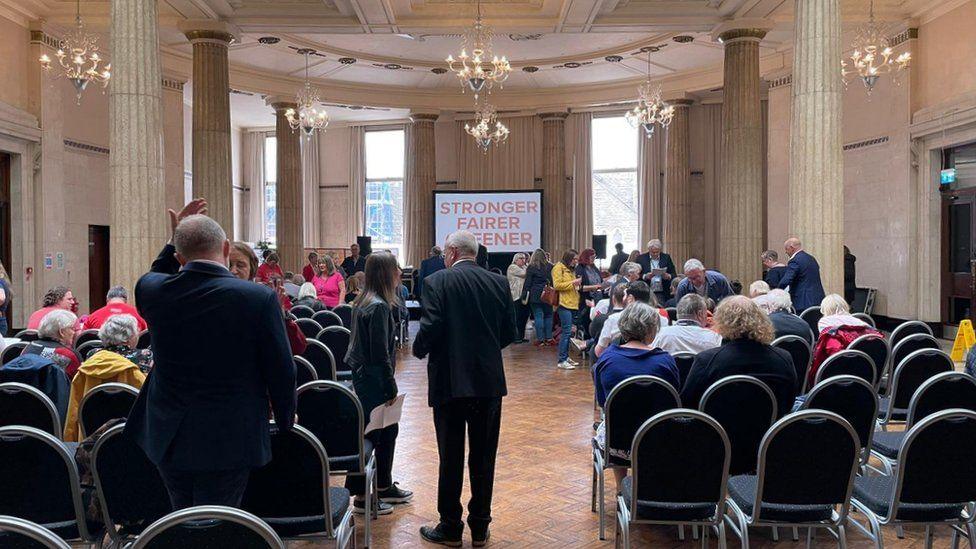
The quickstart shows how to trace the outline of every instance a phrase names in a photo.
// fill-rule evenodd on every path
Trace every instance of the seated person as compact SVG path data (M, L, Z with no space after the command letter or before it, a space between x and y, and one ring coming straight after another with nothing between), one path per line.
M635 302L647 303L656 309L656 303L647 283L640 280L631 282L627 285L626 294L624 301L625 306ZM603 351L609 347L612 342L619 334L617 323L618 317L609 317L605 322L595 346L594 351L597 357L601 355ZM662 309L657 309L659 316L659 326L667 326L669 321L666 311Z
M705 327L708 321L708 314L707 303L704 298L697 294L686 294L679 302L677 308L677 319L675 324L661 329L652 346L660 348L672 354L679 352L690 352L696 354L702 351L719 346L723 340L719 334Z
M108 318L117 315L125 314L133 316L137 322L138 328L141 331L147 329L147 325L134 306L128 304L128 294L126 288L122 286L114 286L107 293L105 306L92 312L85 320L83 324L83 329L87 330L92 329L99 329Z
M697 409L703 394L715 382L733 375L750 375L765 383L776 397L778 416L782 417L790 412L796 396L797 388L796 374L791 356L787 351L769 346L774 336L773 326L765 313L746 296L733 296L723 300L716 309L714 316L715 328L725 341L723 345L700 352L695 359L681 393L682 406Z
M282 286L285 293L291 300L296 300L300 286L304 283L304 278L300 275L296 275L292 272L288 271L285 274ZM300 278L300 283L295 281Z
M56 310L65 310L77 314L78 308L78 303L70 289L64 286L55 286L48 290L44 296L42 302L42 308L35 311L30 315L27 325L27 329L38 330L42 319L50 312ZM80 329L80 322L77 328Z
M137 366L143 374L148 374L153 365L153 352L148 349L141 349L137 347L140 334L137 325L134 329L131 320L137 320L129 315L117 315L110 318L99 330L99 338L104 345L103 349L122 356Z
M365 273L362 270L349 277L346 282L346 290L345 303L351 304L356 298L365 284Z
M791 312L792 306L791 298L787 290L777 289L773 289L760 300L754 300L760 308L766 311L773 325L776 338L788 335L794 335L803 338L812 346L814 342L812 331L806 321Z
M813 355L810 368L807 373L807 381L808 387L812 387L816 379L816 375L821 365L832 355L845 349L856 339L864 335L873 335L884 338L883 334L865 322L849 314L849 307L846 301L837 294L829 294L821 301L821 313L824 315L818 323L820 333L813 350Z
M850 309L848 303L839 294L829 294L823 298L820 305L820 309L822 316L818 323L818 329L821 333L826 329L847 326L867 327L871 326L864 321L850 314Z
M309 308L316 312L327 309L321 301L317 299L317 291L314 285L309 282L305 282L300 288L297 299L293 303L292 307L299 306L304 306Z
M109 318L99 330L99 336L108 347L97 352L81 364L72 382L63 438L66 442L77 442L80 434L78 411L82 398L87 392L100 385L113 382L123 383L140 389L145 381L145 375L136 364L117 351L130 352L138 340L139 333L136 319L130 315L116 315Z
M625 301L626 295L626 285L621 284L614 287L611 297L609 301L611 305L609 309L605 314L601 314L591 321L589 329L589 335L592 343L589 351L591 362L596 362L595 344L599 339L601 333L606 321L609 317L620 313L626 305Z
M683 275L678 275L671 279L670 289L670 293L671 297L665 302L664 307L669 308L676 307L678 300L675 295L678 287L683 279Z
M80 359L73 349L73 345L76 333L77 318L74 313L63 309L54 309L43 317L38 328L38 339L29 343L21 354L26 355L35 354L49 359L62 368L70 379L74 376L81 363Z
M765 281L761 280L757 280L752 283L749 288L749 298L755 298L759 296L768 294L770 290L770 286Z

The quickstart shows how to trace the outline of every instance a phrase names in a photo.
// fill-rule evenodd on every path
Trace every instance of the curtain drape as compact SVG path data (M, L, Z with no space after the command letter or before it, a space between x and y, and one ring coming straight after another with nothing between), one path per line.
M640 230L639 249L643 251L647 241L653 238L660 238L662 234L663 183L666 152L665 131L658 126L651 138L646 137L643 129L638 129L637 136L639 143L638 170L638 195L640 219Z
M351 126L350 131L350 145L349 172L350 176L349 187L349 207L348 230L351 231L350 241L354 241L356 236L362 235L365 227L365 181L366 177L365 168L365 128L361 126Z
M320 188L320 132L315 132L309 137L302 137L301 142L302 168L303 186L302 184L303 207L304 242L307 249L321 246L319 186Z
M455 122L459 143L458 150L459 176L457 188L461 190L487 190L530 189L534 188L535 169L535 149L534 142L537 116L523 116L499 119L511 132L507 141L497 147L493 144L488 152L484 153L475 143L473 138L464 131L464 124L472 122L463 120Z
M244 132L242 136L242 180L243 186L247 191L247 198L243 201L242 216L245 221L245 239L251 242L257 242L265 239L265 177L264 160L265 132Z
M575 132L574 138L573 184L573 243L579 250L590 247L593 233L592 158L592 113L588 112L573 114Z

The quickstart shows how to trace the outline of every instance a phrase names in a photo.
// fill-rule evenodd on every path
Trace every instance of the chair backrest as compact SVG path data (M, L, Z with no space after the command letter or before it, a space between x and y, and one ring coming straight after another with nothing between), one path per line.
M25 426L35 428L61 439L61 423L59 415L53 402L43 393L34 387L21 383L9 382L0 384L0 427L13 426Z
M75 352L83 362L96 352L104 348L104 344L100 340L97 339L93 340L89 340L76 347Z
M690 352L678 352L671 355L673 357L679 372L680 382L680 386L683 387L689 374L696 355Z
M308 339L306 348L301 357L308 361L315 370L317 379L322 380L336 380L336 364L334 356L328 347L322 342L315 339Z
M151 335L148 329L140 332L139 338L137 344L137 349L149 349L151 345Z
M810 366L812 358L812 350L808 340L796 335L784 335L774 340L770 345L787 351L790 355L796 372L797 382L796 388L798 393L802 390L806 380L808 370Z
M322 329L322 326L317 322L309 318L303 318L299 317L295 322L306 338L315 338Z
M127 418L130 410L138 398L139 391L132 386L122 383L106 383L93 388L84 395L79 405L78 413L80 432L80 436L82 440L99 429L103 425L112 419Z
M49 530L35 523L10 516L0 516L0 535L13 547L27 548L64 549L70 549L70 545Z
M0 428L0 478L5 479L0 485L0 515L11 515L44 525L59 523L76 523L81 539L91 540L87 526L81 496L78 470L73 457L60 441L51 435L31 427L9 426Z
M890 363L893 371L909 354L921 349L940 349L939 341L929 334L911 334L904 337L896 344L892 343L893 344Z
M889 405L890 409L907 409L913 396L925 381L940 373L954 371L954 364L951 358L942 351L935 349L920 349L908 355L896 365L892 378Z
M840 505L840 522L846 519L854 479L859 465L859 438L852 426L838 414L824 410L802 410L783 417L772 426L763 439L759 451L758 481L753 519L761 520L762 511L761 502L792 505Z
M874 318L870 314L862 312L857 312L852 314L852 316L859 319L863 321L869 325L873 328L877 328Z
M342 321L344 327L350 327L352 323L352 306L348 304L340 304L334 308L333 311Z
M804 401L801 409L814 409L830 411L844 418L854 429L858 436L861 450L870 449L876 422L879 404L875 388L862 378L852 375L838 375L825 380L813 387Z
M778 411L775 395L767 385L755 377L744 375L737 375L724 378L711 385L704 393L700 403L699 410L715 419L724 429L731 443L731 456L730 474L746 474L756 470L756 455L763 436L776 419Z
M114 541L122 536L115 526L121 527L127 535L137 535L154 522L172 511L171 502L166 488L157 468L133 440L123 435L125 424L119 424L106 431L99 437L92 450L91 457L91 467L104 523L109 526L109 533Z
M916 334L933 335L931 327L926 323L916 320L903 322L893 330L890 337L890 344L893 349L903 338Z
M344 326L342 319L337 314L332 311L327 311L323 310L317 312L313 315L312 319L319 323L324 328L332 326Z
M289 311L296 319L308 318L312 318L314 314L314 310L309 307L302 305L297 305L292 307Z
M4 365L18 357L27 346L29 342L25 341L20 341L11 344L5 347L0 355L0 365Z
M730 441L721 425L713 418L698 411L687 409L676 409L658 413L644 423L634 437L631 454L633 485L631 509L637 509L637 501L664 502L674 504L716 503L716 518L724 516L724 505L731 454Z
M847 349L861 351L868 355L874 363L879 382L888 373L891 350L887 342L884 338L874 334L866 334L856 338L848 345Z
M351 389L338 382L319 380L302 386L297 392L297 407L298 423L317 437L331 460L344 459L358 457L359 471L364 471L365 457L363 451L363 438L365 422L364 412L358 398Z
M334 326L323 329L316 337L317 340L322 342L331 352L334 359L337 371L349 371L352 369L346 365L345 358L351 338L351 332L343 327Z
M327 454L319 440L305 428L296 425L292 430L282 431L273 426L271 430L272 460L262 467L252 470L241 504L242 509L257 516L277 519L325 515L324 531L331 536L335 533L329 496L329 467Z
M19 332L14 336L24 342L36 341L39 337L37 330L31 329L26 329Z
M130 549L170 549L177 546L183 549L201 549L217 547L232 547L236 549L284 549L284 544L275 532L264 522L250 513L235 508L216 506L199 506L176 511L160 519L148 527Z
M976 411L976 379L966 373L952 371L934 375L921 384L910 401L906 429L932 414L943 410L955 408Z
M632 376L617 385L610 391L604 406L606 434L604 448L605 461L609 463L612 449L629 453L635 435L642 424L648 419L661 412L681 407L679 394L670 384L658 377L648 375Z
M318 379L316 370L308 360L300 356L294 356L293 358L296 369L296 388L300 387L306 383L317 380Z
M879 380L877 369L871 357L862 351L845 349L830 356L821 364L817 371L814 386L822 381L838 375L850 374L861 378L869 382L873 387L877 387Z
M77 334L74 343L74 347L77 351L83 343L91 341L99 340L99 330L95 329L89 329L81 331Z
M818 326L819 320L823 317L819 306L810 306L799 314L800 318L806 322L814 335L814 340L818 339L820 332Z
M665 309L667 313L669 320L670 324L676 322L677 318L677 314L676 307L667 307Z

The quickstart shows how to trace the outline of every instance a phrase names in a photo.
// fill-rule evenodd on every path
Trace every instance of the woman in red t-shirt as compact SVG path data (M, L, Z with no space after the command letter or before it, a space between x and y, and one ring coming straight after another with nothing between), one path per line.
M270 284L274 278L281 280L283 280L284 276L282 269L279 263L279 257L276 252L271 252L267 257L264 263L257 268L256 281L263 284Z

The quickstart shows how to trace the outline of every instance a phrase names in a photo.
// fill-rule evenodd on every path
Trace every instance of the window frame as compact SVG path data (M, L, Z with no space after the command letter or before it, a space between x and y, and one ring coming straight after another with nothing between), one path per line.
M370 231L370 183L399 183L401 188L401 195L405 196L406 190L406 171L407 167L406 150L406 144L407 134L405 126L398 125L392 126L383 125L365 128L363 138L364 176L363 195L364 221L363 233L369 235ZM366 135L371 132L400 132L404 142L404 153L402 169L400 177L390 177L370 178L367 173L368 149ZM406 250L404 241L406 235L404 203L403 198L399 204L401 222L399 231L401 235L400 242L374 242L372 247L381 249L385 247L394 248L398 251L397 256L398 261L402 266L405 261ZM378 201L374 199L374 203Z

